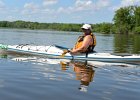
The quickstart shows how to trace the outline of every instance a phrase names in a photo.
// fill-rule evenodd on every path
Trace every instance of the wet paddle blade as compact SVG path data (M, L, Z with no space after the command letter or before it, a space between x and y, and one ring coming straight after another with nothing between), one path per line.
M60 55L61 58L65 56L66 53L68 53L68 50L63 50L63 52L61 56Z

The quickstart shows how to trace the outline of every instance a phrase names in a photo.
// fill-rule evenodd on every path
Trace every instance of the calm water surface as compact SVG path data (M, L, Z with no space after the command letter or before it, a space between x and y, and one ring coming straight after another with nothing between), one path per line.
M80 61L82 62L64 60L54 59L48 59L46 58L16 55L1 55L0 62L0 98L3 100L59 100L103 100L140 100L140 90L139 86L140 84L140 64L121 64L92 62L88 62ZM76 40L80 33L68 32L44 31L34 30L0 29L0 43L9 44L9 45L18 44L27 44L44 45L48 45L55 44L65 46L71 48L74 44ZM140 54L140 45L139 47L140 35L131 35L127 36L121 35L108 35L96 34L97 40L97 44L95 50L99 52L124 53L133 53Z

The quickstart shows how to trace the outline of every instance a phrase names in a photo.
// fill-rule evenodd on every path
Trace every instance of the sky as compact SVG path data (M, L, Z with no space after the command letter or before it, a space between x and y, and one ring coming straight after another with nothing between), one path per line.
M136 5L140 6L140 0L0 0L0 21L14 21L19 20L36 22L47 23L88 23L93 24L105 22L113 22L113 18L116 10L120 8L120 7L124 7L132 5Z

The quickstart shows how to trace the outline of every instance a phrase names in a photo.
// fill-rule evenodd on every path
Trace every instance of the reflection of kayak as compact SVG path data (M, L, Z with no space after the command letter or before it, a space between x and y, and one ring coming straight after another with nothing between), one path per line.
M120 63L116 62L118 63L112 62L107 62L93 61L82 61L84 60L81 61L77 60L63 59L54 59L41 57L31 56L33 57L28 56L24 56L20 57L22 56L18 57L14 56L11 58L11 60L25 62L33 62L35 64L40 64L41 65L52 64L50 65L55 64L61 64L62 61L64 65L65 64L68 64L72 62L76 62L88 64L86 65L91 66L97 67L110 66L116 66L131 67L136 67L137 65L138 64L129 63L131 64L127 63Z
M62 58L61 56L63 52L66 48L58 46L53 45L47 46L37 46L25 44L26 45L2 45L1 43L0 48L3 50L1 51L12 52L26 54L37 55L41 56L45 56L49 58ZM140 62L140 55L133 54L125 55L119 55L108 53L89 53L88 55L84 54L76 55L72 55L69 53L67 53L63 58L63 59L67 59L82 60L90 60L94 61L115 62Z

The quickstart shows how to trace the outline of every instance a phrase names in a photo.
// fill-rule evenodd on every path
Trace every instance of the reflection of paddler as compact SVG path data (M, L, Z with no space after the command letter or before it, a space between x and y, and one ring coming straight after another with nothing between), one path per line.
M74 70L74 71L76 74L76 80L80 80L81 83L80 86L79 90L82 91L86 92L87 90L88 85L89 87L89 83L93 81L94 73L95 72L91 66L89 66L85 63L78 62L73 64Z
M78 62L72 62L68 63L60 62L61 67L61 71L62 69L63 71L68 69L67 68L66 66L72 66L74 71L76 75L76 80L80 80L81 83L80 86L79 90L82 91L86 92L87 90L88 85L89 87L90 82L94 81L93 80L95 70L94 72L93 67L94 66L90 66L86 64L88 63Z
M64 62L60 61L61 69L62 70L64 71L67 70L67 67L66 67L68 64Z
M74 67L73 65L74 69L75 74L76 72L76 80L81 80L81 83L88 86L91 81L93 80L94 74L94 69L93 71L92 67L89 67L83 63L74 63Z

